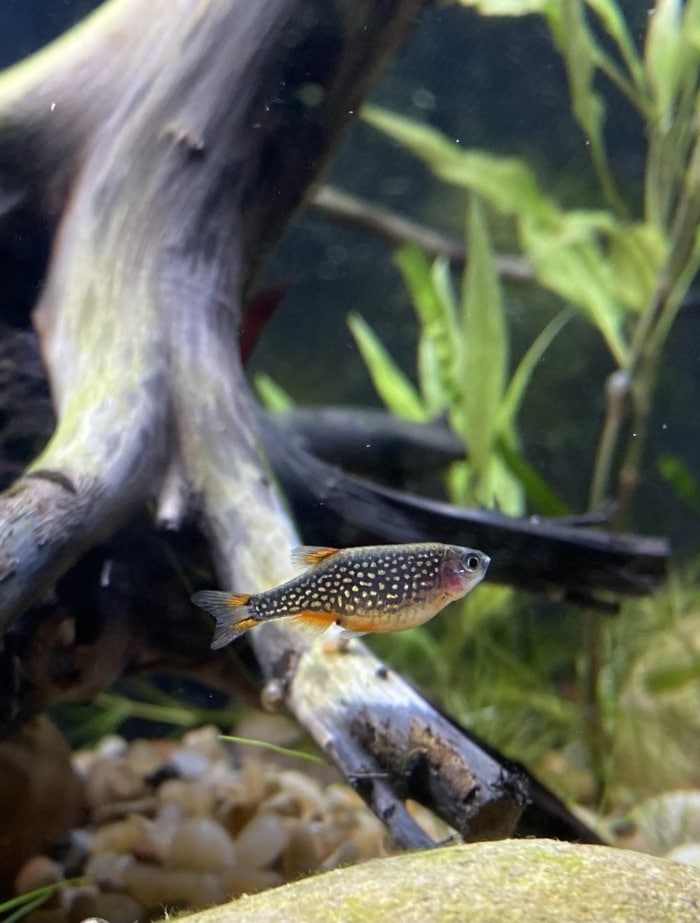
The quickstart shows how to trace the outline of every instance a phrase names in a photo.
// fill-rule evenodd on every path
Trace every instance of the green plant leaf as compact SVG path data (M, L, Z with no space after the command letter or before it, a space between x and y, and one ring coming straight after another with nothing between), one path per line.
M390 411L400 417L417 422L426 422L430 417L415 387L397 365L370 326L358 314L350 314L347 322L366 365L377 393Z
M615 0L586 0L587 5L594 11L607 33L615 42L625 63L641 101L645 91L643 66L621 10Z
M655 695L665 694L677 691L685 686L696 683L700 678L700 658L690 664L669 666L657 668L647 674L645 686L648 691Z
M463 279L462 298L462 322L464 349L462 372L464 377L461 388L464 437L469 449L470 462L477 473L485 472L492 447L498 411L505 387L508 359L508 343L501 290L495 270L490 240L478 197L472 197L468 212L467 251L469 258Z
M625 367L628 360L628 347L622 331L623 316L622 307L614 292L614 282L607 259L594 234L588 233L589 219L582 219L582 213L561 213L559 221L554 225L524 218L520 223L521 242L533 265L538 281L568 301L584 309L603 336L618 365Z
M367 104L362 107L361 116L365 122L395 140L429 164L446 169L452 164L457 164L463 152L459 147L438 130L418 121L371 104Z
M521 479L505 462L501 454L493 450L488 466L486 482L486 490L482 490L482 496L478 498L485 505L498 509L509 516L519 516L523 514L525 509L524 496L524 486Z
M684 59L688 49L681 35L681 19L682 3L678 0L656 0L647 32L644 58L648 77L655 99L658 120L663 131L667 131L671 124L674 105L684 66Z
M418 370L421 393L429 415L435 418L458 399L458 385L461 343L461 335L457 320L456 300L451 281L449 265L445 260L436 260L431 269L423 253L418 248L412 246L401 248L394 258L409 292L420 324L420 334L418 350Z
M519 16L536 13L542 13L557 0L458 0L459 5L476 8L480 14L494 16Z
M608 258L616 296L622 303L635 312L640 312L648 307L657 289L661 271L668 252L668 243L656 227L650 223L638 223L631 225L619 225L610 230Z
M267 750L280 755L289 756L298 759L322 765L328 765L327 760L315 754L300 750L282 746L268 741L248 738L227 734L219 734L219 739L223 741Z
M497 156L475 151L465 151L438 130L409 118L372 106L365 106L362 111L363 118L371 125L396 141L420 159L438 176L448 182L479 193L494 207L507 214L520 213L538 214L544 217L557 209L542 191L532 170L521 159Z
M658 470L662 478L671 485L678 497L689 507L700 512L700 484L690 469L682 459L673 453L666 453L659 456L657 463Z
M603 135L605 107L602 97L596 90L594 82L601 53L586 21L584 0L560 0L559 4L550 4L544 12L555 44L564 60L568 77L573 114L589 141L592 161L600 179L606 199L617 210L621 210L622 204L617 193L608 162Z
M68 879L42 886L31 891L23 893L0 903L0 919L5 923L16 923L36 909L42 906L51 896L64 887L76 884L80 879Z
M293 398L267 374L260 373L255 376L254 381L255 387L262 404L267 409L274 412L283 412L292 409L295 405Z
M683 24L683 31L686 39L696 50L700 50L700 2L697 0L690 0L685 4Z
M555 338L572 317L574 313L570 310L564 310L557 315L539 334L524 354L510 380L506 392L499 408L497 424L497 429L509 438L514 435L515 422L521 406L523 398L537 365Z

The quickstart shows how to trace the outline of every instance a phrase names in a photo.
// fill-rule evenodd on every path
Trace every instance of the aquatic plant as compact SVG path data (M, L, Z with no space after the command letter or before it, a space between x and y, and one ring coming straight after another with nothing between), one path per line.
M619 505L618 522L625 522L638 478L660 356L689 286L700 267L700 139L697 126L700 47L700 4L695 0L683 5L671 0L659 0L650 16L643 55L637 51L619 7L611 0L519 0L459 0L488 15L542 14L567 68L573 113L587 138L607 209L565 209L542 187L535 173L522 159L466 150L432 127L373 106L363 109L364 119L424 161L437 176L479 198L514 222L519 246L532 265L535 281L581 311L597 327L618 367L606 384L607 412L596 454L589 501L594 508L614 489ZM648 141L642 211L633 217L616 187L603 136L605 102L595 81L599 74L608 78L638 110ZM476 312L479 299L498 313L482 231L472 218L468 244L477 294L469 308ZM483 403L493 413L492 382L503 375L503 324L492 317L479 345L487 375ZM591 13L613 44L616 56L604 49L586 16ZM614 471L616 450L626 434L622 464ZM428 327L425 337L436 336Z
M431 126L373 106L363 109L364 120L422 160L436 176L468 193L467 263L459 312L447 262L438 260L431 268L415 249L400 251L396 258L421 323L418 351L419 390L400 372L369 327L355 316L348 320L378 392L395 413L423 420L446 412L452 426L465 438L469 458L452 473L450 490L454 499L521 513L526 496L538 513L556 510L555 493L532 470L520 453L515 418L538 359L562 324L557 318L538 336L507 386L508 337L483 207L511 222L521 251L531 265L536 283L579 311L600 333L616 366L604 385L606 410L592 464L588 507L597 509L612 495L616 502L616 525L627 524L640 473L662 352L691 283L700 268L700 137L698 133L700 54L700 1L658 0L651 11L643 48L638 50L619 6L610 0L458 0L485 15L540 15L566 67L573 115L585 135L605 207L564 209L523 159L465 149ZM604 138L606 103L600 85L602 76L634 106L647 140L644 186L638 211L619 192ZM601 792L605 782L608 730L603 723L600 685L606 631L595 613L584 614L584 659L581 680L590 759ZM697 484L680 460L667 456L658 461L658 468L690 503L697 502Z

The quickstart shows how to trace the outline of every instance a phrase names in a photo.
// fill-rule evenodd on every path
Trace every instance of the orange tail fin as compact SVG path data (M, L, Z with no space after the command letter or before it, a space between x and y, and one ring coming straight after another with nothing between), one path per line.
M216 625L211 645L212 649L216 650L225 646L258 623L256 619L252 617L251 610L248 604L251 599L250 594L233 595L220 591L201 591L194 594L191 598L193 603L206 611L216 619Z

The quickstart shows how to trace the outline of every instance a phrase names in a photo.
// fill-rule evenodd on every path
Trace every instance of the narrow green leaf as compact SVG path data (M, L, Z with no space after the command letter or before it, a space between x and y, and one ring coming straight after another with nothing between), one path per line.
M492 16L519 16L543 12L558 0L458 0L459 5L476 8L480 14Z
M524 489L521 478L508 467L499 453L494 451L491 456L489 463L486 481L486 489L480 499L483 504L500 510L504 513L511 516L520 516L525 512Z
M327 765L327 761L315 754L291 748L284 747L280 745L267 741L241 737L233 735L219 734L219 739L223 741L267 750L280 755L288 756L322 765Z
M473 196L468 212L467 250L469 257L463 281L462 302L462 317L464 344L462 395L464 436L469 449L470 462L478 472L486 469L492 446L498 410L504 392L508 360L508 343L501 290L495 270L490 241L481 206L477 198Z
M504 397L499 408L497 427L501 433L513 435L515 427L515 422L521 406L523 398L538 364L555 338L572 317L574 313L570 310L564 310L548 323L532 343L523 356L510 380Z
M255 387L262 404L267 409L274 412L282 412L290 410L295 406L295 402L291 396L267 374L260 373L255 376L254 381Z
M374 105L367 104L362 107L361 116L368 124L392 138L437 169L438 165L445 169L452 163L458 162L462 152L460 148L439 131L425 124Z
M74 878L63 880L46 885L24 893L0 903L0 919L5 923L16 923L37 908L41 906L53 895L59 890L65 887L77 884L80 879Z
M374 106L365 106L362 111L363 118L371 125L399 143L421 160L439 177L452 184L478 192L494 207L507 214L524 213L548 216L555 206L542 191L532 170L519 158L502 157L475 151L465 151L439 131L427 125Z
M659 121L662 131L666 131L670 128L675 101L684 65L684 55L687 50L681 37L681 17L682 3L678 0L657 0L652 13L647 33L644 58L649 81L654 95Z
M644 74L642 62L637 51L625 19L620 8L615 0L586 0L587 5L594 11L606 31L616 43L622 58L632 79L636 90L641 98L644 93Z
M398 251L394 258L409 292L420 324L420 334L418 352L418 368L421 391L428 412L431 417L437 416L458 399L458 372L460 360L461 340L454 294L451 284L449 264L443 260L437 260L431 269L422 251L415 247L405 247Z
M418 422L425 422L429 418L425 407L415 387L401 370L368 324L358 314L351 314L348 318L348 325L364 360L377 393L390 411L400 417Z

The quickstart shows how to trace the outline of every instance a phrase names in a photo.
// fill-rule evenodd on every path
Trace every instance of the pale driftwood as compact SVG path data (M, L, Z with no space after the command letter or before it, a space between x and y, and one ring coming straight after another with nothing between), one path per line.
M0 629L6 631L29 604L39 599L83 552L115 529L151 498L167 523L177 525L191 508L201 512L223 585L258 590L288 578L295 532L258 451L254 405L236 350L240 304L265 253L280 234L360 104L377 73L424 5L421 0L111 0L72 34L0 79L0 199L8 209L19 202L58 223L47 279L35 315L58 421L50 442L21 478L0 497ZM381 664L367 652L352 655L352 680L338 685L339 660L311 651L281 628L253 633L252 640L263 668L288 685L288 704L326 750L359 779L377 755L366 734L376 704L417 707L420 700L396 676L387 681ZM445 750L452 772L464 771L474 805L495 804L496 833L510 830L519 811L520 792L495 789L496 762L469 766L466 753ZM406 845L426 845L427 838L404 811L402 796L387 777L366 796ZM121 625L103 667L107 677L131 657L148 665L148 650L136 650ZM419 749L437 774L443 770L435 747L423 733ZM417 720L427 727L439 719L424 702ZM200 664L199 674L231 680L213 664ZM86 683L98 683L82 651ZM50 645L76 646L75 639L51 637ZM473 818L460 815L455 822L465 833ZM134 637L143 641L148 627L140 626ZM451 781L440 797L457 790Z

